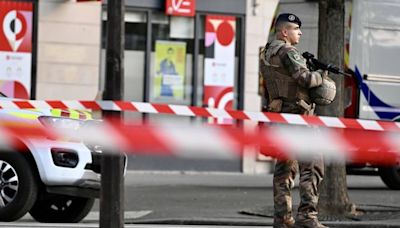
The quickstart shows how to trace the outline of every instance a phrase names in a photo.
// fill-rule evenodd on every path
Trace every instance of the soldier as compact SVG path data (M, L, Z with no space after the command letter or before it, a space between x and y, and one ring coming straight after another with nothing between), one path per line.
M265 94L267 102L267 111L309 115L313 115L315 104L310 98L310 90L321 85L328 72L316 71L311 71L307 68L306 61L294 46L299 43L302 33L300 29L301 25L300 19L295 14L280 14L276 20L275 27L275 38L272 42L268 43L262 51L260 57L261 61L260 68L264 83ZM274 227L286 228L287 227L316 227L321 228L326 227L319 222L317 216L317 207L319 195L318 188L324 176L323 158L319 156L309 161L285 160L278 160L275 169L273 182L274 198ZM294 179L299 170L300 172L300 182L299 187L301 200L295 220L292 215L292 205L291 190L294 185Z

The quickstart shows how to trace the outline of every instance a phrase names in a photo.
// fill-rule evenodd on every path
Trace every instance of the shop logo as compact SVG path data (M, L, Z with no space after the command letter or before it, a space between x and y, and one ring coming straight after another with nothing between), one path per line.
M195 14L195 0L167 0L166 3L166 13L167 15L184 16L194 16Z
M27 31L27 23L26 19L22 13L18 11L14 10L8 12L4 18L2 27L5 35L11 48L13 52L17 51L23 41L24 38Z

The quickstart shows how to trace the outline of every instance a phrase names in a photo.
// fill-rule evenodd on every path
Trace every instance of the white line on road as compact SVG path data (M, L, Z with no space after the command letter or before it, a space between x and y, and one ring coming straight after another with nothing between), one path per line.
M124 216L125 220L131 219L129 220L141 218L153 212L150 210L144 210L142 211L125 211ZM13 225L16 225L21 224L24 222L29 222L35 220L28 214L27 214L19 220L15 222L11 223L0 223L0 227L5 227L1 225L7 224L9 225L13 224L12 227L17 227ZM95 212L90 212L83 220L83 222L98 222L99 220L99 212L97 211L93 211ZM36 223L39 225L37 226L32 226L35 227L41 227L44 225L40 223ZM73 227L77 227L75 226L70 226ZM81 226L76 226L79 227Z
M153 212L151 211L125 211L124 216L125 219L137 219L145 216ZM99 212L97 211L93 212L91 212L85 217L83 221L99 221Z

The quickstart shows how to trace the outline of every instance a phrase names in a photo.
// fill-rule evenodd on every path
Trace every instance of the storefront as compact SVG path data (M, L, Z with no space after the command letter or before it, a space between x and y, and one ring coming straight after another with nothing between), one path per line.
M172 7L182 7L186 5L195 4L194 10L191 15L177 16L180 9L172 15L166 9L166 1L126 0L125 30L125 91L124 96L125 100L187 105L243 109L244 50L245 16L246 0L196 0L171 0ZM103 34L102 47L105 48L106 23L104 19L102 28ZM103 18L106 19L106 6L104 5Z
M202 0L164 1L126 0L125 27L125 49L124 100L209 107L239 109L243 109L244 73L244 43L246 4L246 0ZM155 156L137 156L129 161L131 166L136 169L163 170L241 171L241 159L226 161L194 160ZM104 70L106 23L106 3L103 8L102 43L102 76L101 83L104 83ZM188 122L194 120L187 117L148 115L151 120L161 120ZM125 113L125 117L138 118L140 114ZM166 2L171 3L171 10L167 10ZM202 118L194 121L207 121ZM224 120L209 120L214 122Z

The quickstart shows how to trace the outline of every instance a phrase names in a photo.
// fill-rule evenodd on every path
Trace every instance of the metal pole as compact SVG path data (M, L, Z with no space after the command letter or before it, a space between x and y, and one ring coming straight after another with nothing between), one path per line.
M106 66L105 90L103 96L103 100L123 100L124 57L124 41L125 31L124 26L125 4L125 0L109 0L107 3L107 21ZM119 150L114 151L105 151L101 161L101 183L100 206L100 228L120 228L124 227L124 158ZM104 115L107 118L111 117L116 118L121 118L121 113L111 112L105 112Z
M192 88L191 105L193 106L197 106L198 92L198 70L199 52L199 48L200 44L199 43L200 19L200 15L198 14L197 13L194 19L196 21L194 22L195 26L194 31L194 46L193 55L192 80Z

